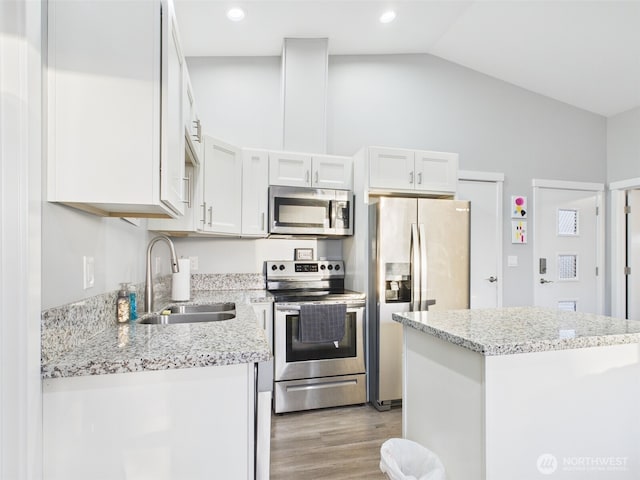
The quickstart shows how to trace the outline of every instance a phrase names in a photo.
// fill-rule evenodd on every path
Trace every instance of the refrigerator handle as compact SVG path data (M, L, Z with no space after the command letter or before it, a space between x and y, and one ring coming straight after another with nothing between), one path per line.
M420 250L418 230L417 224L412 224L411 227L411 300L410 311L416 311L420 310L420 279L421 273L420 268L421 264L420 259Z
M419 224L419 239L420 261L420 310L428 310L427 291L428 282L427 271L427 257L426 238L427 240L424 224Z

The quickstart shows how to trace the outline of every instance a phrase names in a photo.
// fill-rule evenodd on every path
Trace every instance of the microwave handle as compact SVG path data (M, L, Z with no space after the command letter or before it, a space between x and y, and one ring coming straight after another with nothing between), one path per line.
M330 223L329 227L332 228L336 228L337 205L337 203L335 200L331 200L329 204L330 214Z

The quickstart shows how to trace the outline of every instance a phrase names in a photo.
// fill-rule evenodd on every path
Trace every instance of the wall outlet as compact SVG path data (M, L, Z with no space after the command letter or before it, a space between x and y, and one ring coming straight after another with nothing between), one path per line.
M198 257L196 256L191 256L189 257L190 263L190 270L193 271L199 270L198 269Z
M154 258L154 275L159 275L163 272L161 272L162 266L161 257L157 256L155 257Z
M85 290L94 287L95 281L95 276L94 257L90 256L83 256L83 287Z

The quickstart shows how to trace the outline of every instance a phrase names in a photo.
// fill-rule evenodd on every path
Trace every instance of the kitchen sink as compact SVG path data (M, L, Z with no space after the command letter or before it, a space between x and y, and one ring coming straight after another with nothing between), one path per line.
M141 324L149 324L166 325L175 324L194 323L213 322L234 319L236 316L234 311L223 312L219 311L217 312L201 312L179 313L172 313L167 315L161 314L155 314L149 317L143 318L137 322Z
M236 306L235 303L226 302L228 303L220 303L205 305L179 305L173 306L168 309L172 314L177 313L192 313L215 312L230 312L235 311Z

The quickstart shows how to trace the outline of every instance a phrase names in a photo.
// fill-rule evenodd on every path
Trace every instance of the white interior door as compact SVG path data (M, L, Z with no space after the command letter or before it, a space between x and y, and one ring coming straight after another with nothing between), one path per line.
M534 305L584 312L602 313L603 305L603 284L602 280L604 273L602 262L602 210L600 206L602 191L571 189L573 188L547 188L536 186L534 180L534 202L533 206L534 222Z
M470 308L492 308L502 306L502 267L501 263L502 237L502 181L491 181L459 180L456 198L471 201L470 266Z
M627 304L627 319L640 320L640 216L640 190L629 190L627 193L627 204L629 207L629 212L627 215L627 265L630 269L627 278L626 300Z

